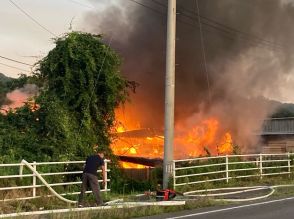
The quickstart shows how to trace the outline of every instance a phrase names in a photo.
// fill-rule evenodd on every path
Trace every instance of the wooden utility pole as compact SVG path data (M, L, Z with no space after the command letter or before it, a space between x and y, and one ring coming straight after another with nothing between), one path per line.
M163 173L163 187L164 189L168 188L168 183L169 179L172 174L173 151L174 137L174 110L175 88L175 55L176 33L176 0L168 0L168 6L167 27L167 31L166 54L166 71L165 94L165 116L164 137L165 135L164 142L164 150Z

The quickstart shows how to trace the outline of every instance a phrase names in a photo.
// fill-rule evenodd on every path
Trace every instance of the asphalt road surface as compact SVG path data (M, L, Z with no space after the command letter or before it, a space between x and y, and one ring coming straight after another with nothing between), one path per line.
M254 203L249 203L231 206L214 207L201 209L191 210L184 211L153 216L148 217L144 217L144 219L294 219L294 197L290 197L292 198L287 198L260 202Z

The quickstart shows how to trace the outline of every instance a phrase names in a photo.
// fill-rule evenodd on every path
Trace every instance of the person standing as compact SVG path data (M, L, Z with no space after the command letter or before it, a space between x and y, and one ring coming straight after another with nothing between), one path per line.
M96 205L100 206L103 205L103 201L100 194L100 188L97 176L97 172L98 168L102 169L103 184L104 186L106 181L105 176L104 153L104 152L98 149L97 150L97 154L89 156L86 160L86 161L83 172L82 179L81 192L79 196L78 205L78 207L83 207L83 201L85 193L87 189L88 185L90 185L92 191L96 201Z

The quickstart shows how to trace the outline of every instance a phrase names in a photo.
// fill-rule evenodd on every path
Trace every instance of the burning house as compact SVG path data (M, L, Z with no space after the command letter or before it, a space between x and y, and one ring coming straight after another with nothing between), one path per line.
M175 128L175 136L174 143L175 147L174 152L176 159L191 157L213 155L220 155L232 153L233 147L233 141L231 133L229 131L223 132L219 121L215 118L209 118L189 124L183 123L185 124L178 123ZM163 129L142 128L134 127L126 122L120 121L116 129L117 132L116 137L111 146L114 153L120 157L124 168L144 168L143 165L150 166L156 166L162 164L161 160L163 157L163 146L164 142ZM117 119L122 118L118 110L117 115Z
M291 118L278 118L268 119L264 121L262 132L260 134L262 138L262 152L265 153L277 153L294 152L294 119L293 117Z
M294 44L288 44L292 39L294 6L286 1L268 0L266 3L262 0L237 1L233 0L215 0L199 1L199 8L201 13L207 72L204 67L197 13L193 10L196 2L192 0L178 1L177 30L175 96L175 142L174 154L176 158L205 155L209 153L214 155L230 153L232 144L238 145L244 154L256 150L261 136L252 134L253 130L261 130L263 120L273 113L276 108L268 99L282 99L283 93L278 89L284 87L293 68L293 54ZM117 119L122 123L117 125L117 131L122 138L117 138L111 146L116 155L130 157L162 158L163 150L163 137L165 62L166 30L166 1L150 1L144 0L140 3L149 7L145 7L130 1L123 1L123 5L119 4L113 4L99 12L91 11L85 18L83 29L90 32L99 34L103 33L108 43L111 37L111 45L123 58L122 72L125 77L140 84L135 94L130 95L131 102L122 107L117 114ZM148 8L154 8L158 13ZM125 168L130 164L125 163Z

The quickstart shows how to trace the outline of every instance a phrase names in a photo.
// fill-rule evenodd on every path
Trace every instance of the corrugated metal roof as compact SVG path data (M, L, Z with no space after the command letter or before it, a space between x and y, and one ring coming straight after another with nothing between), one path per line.
M267 119L264 121L261 135L283 135L294 134L294 117L290 117L286 118L277 118Z

